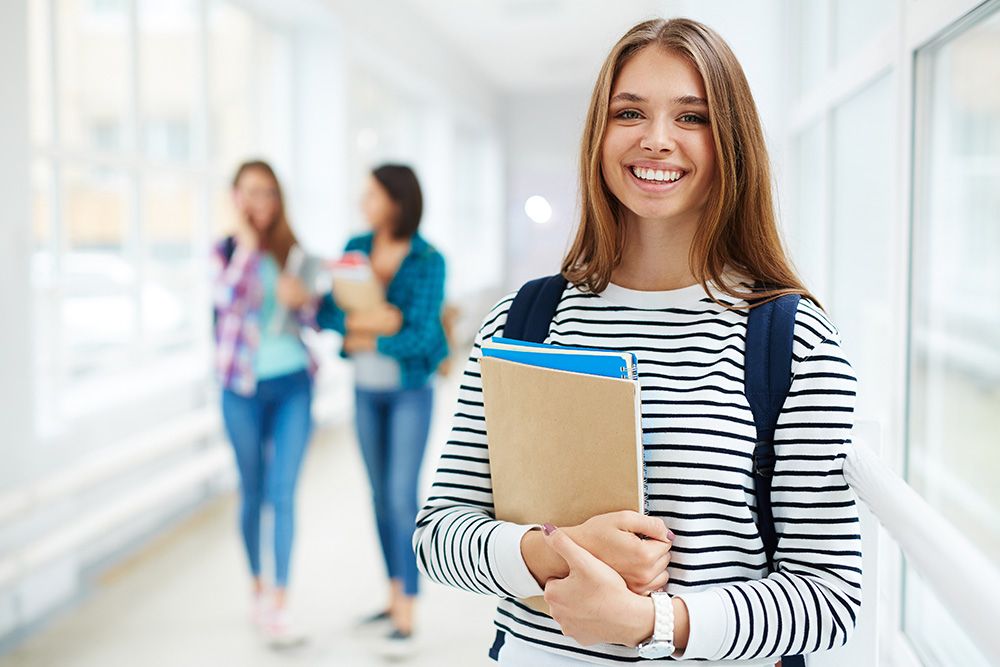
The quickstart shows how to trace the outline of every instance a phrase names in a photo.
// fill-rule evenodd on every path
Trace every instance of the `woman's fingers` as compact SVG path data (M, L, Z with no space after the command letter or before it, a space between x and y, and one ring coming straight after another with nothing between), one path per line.
M666 586L669 581L669 574L666 570L647 584L640 593L645 594L661 590Z

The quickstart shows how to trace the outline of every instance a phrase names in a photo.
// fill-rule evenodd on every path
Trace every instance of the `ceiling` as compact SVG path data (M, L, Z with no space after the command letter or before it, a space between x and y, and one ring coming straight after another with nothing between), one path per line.
M498 88L506 92L530 92L589 89L604 57L616 40L636 22L653 17L688 16L707 22L724 35L748 32L757 17L774 4L772 0L762 0L752 3L736 0L715 0L710 3L685 0L399 0L423 19L431 29L462 54Z
M490 0L477 2L466 0L403 0L445 39L461 52L500 89L507 91L527 91L576 89L590 87L605 54L626 29L640 20L661 15L665 8L677 7L685 3L659 0L630 0L626 2L605 0Z

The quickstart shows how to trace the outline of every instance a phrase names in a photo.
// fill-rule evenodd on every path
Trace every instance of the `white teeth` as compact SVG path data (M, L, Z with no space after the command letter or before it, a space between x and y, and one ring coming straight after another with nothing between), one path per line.
M659 182L663 182L667 181L672 182L679 180L683 176L683 172L679 171L672 171L656 170L648 168L638 167L633 167L632 170L636 176L643 180Z

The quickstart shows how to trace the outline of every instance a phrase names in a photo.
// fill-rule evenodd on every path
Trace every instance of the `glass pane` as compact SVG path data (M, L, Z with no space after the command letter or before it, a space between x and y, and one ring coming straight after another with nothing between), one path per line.
M259 25L256 39L258 74L257 106L259 110L259 150L278 172L287 178L290 173L291 162L292 108L293 91L291 74L293 70L292 46L287 34Z
M232 192L228 182L222 182L214 188L211 195L209 233L212 242L226 235L231 234L236 229L237 217L237 212L232 199Z
M197 6L193 0L174 1L167 3L156 0L140 0L137 5L139 32L139 92L142 146L147 155L155 160L186 161L191 159L193 152L193 128L196 111L198 42L198 27Z
M254 27L252 19L245 11L221 2L214 2L209 6L208 21L210 114L212 135L211 157L220 171L227 175L254 153L256 129L254 111L256 107L255 92L255 80L259 75L257 71L254 38Z
M893 379L885 362L884 333L892 326L889 319L892 284L892 268L885 258L893 253L892 224L895 171L894 95L891 75L885 75L834 110L832 134L832 184L831 209L832 273L829 292L833 318L841 332L845 348L859 377L858 414L860 419L888 419L890 415Z
M193 247L198 211L198 193L195 184L187 179L165 175L156 175L144 179L140 213L143 223L143 237L146 245L145 260L143 265L144 281L141 298L143 330L149 341L157 348L194 337L193 317L196 306L196 279L201 275L195 271Z
M122 275L116 272L105 274L99 262L92 262L89 258L106 258L110 252L120 256L124 250L128 218L127 204L128 198L128 180L123 172L101 167L70 167L65 170L63 180L64 200L63 207L64 223L69 251L67 269L74 276L79 269L88 274L95 272L109 277ZM131 273L128 279L114 281L126 283L130 280Z
M52 120L51 70L52 60L49 3L44 0L31 0L28 4L28 22L29 106L29 118L31 138L35 144L45 144L52 140Z
M1000 94L995 83L1000 76L1000 14L994 13L960 34L926 48L919 56L917 97L922 125L917 128L913 261L908 462L909 483L1000 566L1000 489L995 480L995 471L1000 469L1000 308L996 308L996 287L1000 278L1000 189ZM920 608L925 595L918 582L908 583L906 591L906 632L929 664L986 665L984 659L951 652L951 646L968 646L967 639L939 606ZM947 655L937 647L948 647Z
M836 61L840 62L851 58L857 50L869 46L872 40L891 25L897 14L897 0L879 0L875 2L868 0L834 0L834 56Z
M128 14L126 0L57 0L58 77L59 111L61 142L67 148L103 151L116 151L127 147L127 125L129 102L129 69Z
M64 190L63 213L68 246L63 267L63 298L60 308L60 325L64 346L65 370L74 379L100 370L127 364L127 348L134 339L136 328L136 308L132 291L135 281L134 271L125 256L129 211L129 180L124 173L100 168L72 168L65 169L63 184Z

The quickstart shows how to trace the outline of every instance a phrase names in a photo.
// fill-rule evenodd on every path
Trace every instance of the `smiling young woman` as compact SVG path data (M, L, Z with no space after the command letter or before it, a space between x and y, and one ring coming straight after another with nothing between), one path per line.
M648 515L624 511L596 516L577 526L524 526L495 520L478 361L482 342L504 331L514 294L502 299L485 318L469 359L451 433L426 504L418 518L415 546L421 569L435 581L502 598L495 621L498 632L491 655L503 665L619 664L643 659L696 660L703 665L774 665L779 659L832 648L848 641L860 608L861 553L855 500L843 477L842 462L850 439L856 380L840 348L838 332L796 276L783 250L774 215L767 153L754 101L741 68L723 39L700 22L676 19L647 21L632 28L611 50L594 87L580 151L581 222L560 273L567 280L545 338L545 343L629 351L638 357ZM791 386L776 424L771 499L778 537L771 568L758 524L754 470L755 422L744 387L749 309L787 294L798 295L790 369ZM544 593L553 616L542 615L516 599Z

